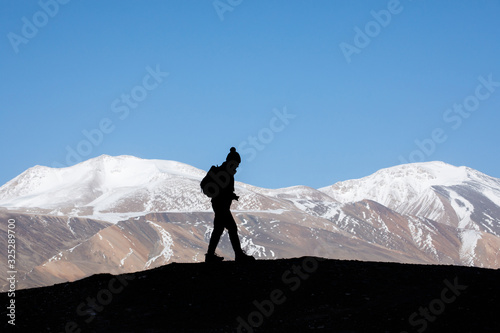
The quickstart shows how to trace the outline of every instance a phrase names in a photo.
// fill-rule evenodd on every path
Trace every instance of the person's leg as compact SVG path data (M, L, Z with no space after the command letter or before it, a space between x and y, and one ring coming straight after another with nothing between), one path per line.
M208 249L207 254L211 255L214 254L219 241L224 229L225 228L214 228L214 229L211 236Z
M226 227L228 230L229 235L232 246L235 253L235 261L254 261L255 257L245 254L241 247L241 246L237 230L237 226L235 221L231 213L229 211L229 215L227 219L225 219L226 223Z
M207 253L208 255L212 255L215 254L215 251L218 244L221 236L224 230L224 218L223 213L220 209L220 207L216 204L212 204L212 206L214 210L214 228L212 232Z
M226 222L226 227L228 230L229 237L234 251L236 255L239 255L243 253L237 231L237 226L231 213L229 212Z

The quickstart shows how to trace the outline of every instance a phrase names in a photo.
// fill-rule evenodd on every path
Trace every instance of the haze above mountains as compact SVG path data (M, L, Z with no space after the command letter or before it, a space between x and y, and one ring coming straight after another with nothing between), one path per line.
M238 182L235 187L240 200L232 205L233 214L238 222L243 249L258 258L283 258L313 255L336 259L460 265L494 268L500 268L500 180L466 167L456 167L439 161L401 165L381 170L361 179L344 181L319 189L301 186L278 189L265 189ZM202 262L212 228L213 215L209 199L201 193L199 183L207 172L176 161L146 160L130 156L112 156L103 155L73 166L59 169L37 166L29 169L0 188L0 215L2 219L14 218L16 222L19 288L27 288L74 280L98 273L125 273L152 268L171 262ZM227 236L223 236L220 253L229 259L233 256Z

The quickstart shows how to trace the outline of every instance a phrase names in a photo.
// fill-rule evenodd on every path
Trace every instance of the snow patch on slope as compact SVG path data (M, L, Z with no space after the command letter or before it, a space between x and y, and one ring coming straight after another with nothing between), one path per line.
M242 249L249 255L255 256L256 255L259 257L266 257L266 248L263 246L254 244L252 239L244 236L242 239L241 244Z
M471 215L474 211L474 207L471 203L461 196L454 191L449 191L450 203L452 207L456 213L458 218L459 218L459 222L458 227L461 228L467 228L471 222Z
M434 247L432 235L437 233L425 224L418 218L414 217L410 217L408 220L408 226L411 232L412 238L419 248L427 252L434 254L437 259L438 255L436 248Z
M459 252L460 258L464 264L470 266L474 266L476 258L475 250L478 240L482 238L481 232L474 230L463 230L459 235L462 242Z
M126 254L124 258L120 260L120 265L123 267L125 260L133 253L133 249L131 248L129 248L130 251Z
M161 237L160 243L163 248L161 252L157 255L148 260L145 265L145 269L149 268L153 262L157 260L158 258L163 257L164 259L164 263L168 262L172 256L173 252L172 248L174 244L173 240L170 234L162 227L158 224L148 220L146 221L153 226L157 230Z

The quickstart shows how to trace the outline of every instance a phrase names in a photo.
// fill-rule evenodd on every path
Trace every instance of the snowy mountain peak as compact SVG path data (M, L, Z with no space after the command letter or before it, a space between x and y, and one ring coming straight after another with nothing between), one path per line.
M500 208L500 180L486 175L476 170L465 167L457 167L441 162L428 162L400 165L380 170L369 176L359 179L344 181L319 189L341 203L356 202L366 199L375 201L401 214L424 217L439 222L461 228L471 228L475 230L484 230L500 236L500 218L495 217Z
M198 177L204 174L204 171L183 163L175 161L167 160L142 159L137 157L126 155L117 156L101 155L101 156L88 160L74 166L75 167L79 166L86 169L96 170L105 174L114 174L116 179L118 172L123 179L118 179L116 180L129 182L139 174L146 174L150 175L157 174L169 174L183 176L191 178L194 177ZM141 182L140 178L135 181ZM131 178L127 178L129 175Z
M468 171L466 167L458 167L439 161L435 161L431 162L427 162L400 165L380 170L374 174L386 178L388 177L408 180L412 179L419 182L418 183L422 186L428 187L434 185L453 185L462 183L468 179ZM416 187L420 185L417 184L411 184Z
M116 156L102 155L69 167L61 168L53 168L41 166L32 167L7 183L0 188L0 206L9 207L35 207L44 208L79 207L87 205L104 194L113 194L129 192L134 190L151 188L160 182L171 179L200 179L206 172L180 162L164 160L147 160L131 156Z
M319 189L341 202L353 202L368 199L377 201L382 198L397 197L403 199L410 195L418 195L428 190L433 186L439 185L444 186L451 186L465 183L467 181L471 180L471 170L477 173L477 171L464 167L458 167L440 161L428 162L398 165L393 167L382 169L369 176L359 179L349 180L337 183L331 186Z

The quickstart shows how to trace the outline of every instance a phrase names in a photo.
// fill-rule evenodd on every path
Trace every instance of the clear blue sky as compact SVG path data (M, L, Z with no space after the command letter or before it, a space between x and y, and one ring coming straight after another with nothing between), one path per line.
M381 169L405 162L439 160L455 165L465 165L500 178L500 130L500 1L457 0L344 1L252 1L248 0L194 1L80 1L14 1L0 0L0 143L1 147L0 186L33 165L61 166L104 154L175 160L207 170L211 165L222 162L231 146L239 147L243 160L236 179L258 186L275 188L302 184L317 188L344 180L363 177ZM93 144L83 132L92 133Z

